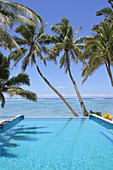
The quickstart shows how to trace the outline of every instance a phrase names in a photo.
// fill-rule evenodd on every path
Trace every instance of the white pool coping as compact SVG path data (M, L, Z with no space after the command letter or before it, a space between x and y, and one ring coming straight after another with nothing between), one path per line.
M6 119L0 119L0 123L4 122Z
M16 116L4 121L4 119L0 119L0 131L1 133L7 130L18 123L22 120L24 119L24 115L18 115Z
M113 125L113 121L111 121L105 118L94 114L90 114L89 116L90 118L90 115L94 117L98 118L109 123Z

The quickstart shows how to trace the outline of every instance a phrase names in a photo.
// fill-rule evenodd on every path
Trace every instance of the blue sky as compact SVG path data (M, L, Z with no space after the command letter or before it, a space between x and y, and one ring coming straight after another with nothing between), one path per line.
M46 28L46 33L51 34L50 28L49 25L54 24L55 24L60 21L62 17L64 17L68 18L70 22L74 27L75 29L80 26L83 26L83 28L77 35L77 37L84 36L88 35L87 36L91 35L91 29L93 25L98 23L98 22L102 21L103 17L97 17L96 15L96 11L105 7L109 7L109 5L106 0L84 0L86 1L80 0L56 0L58 1L50 0L17 0L12 2L17 2L22 4L30 8L39 14L45 22L49 22ZM77 84L80 92L83 97L113 97L113 89L110 83L110 81L106 71L105 66L100 67L91 77L89 77L87 81L82 85L82 80L80 68L82 67L82 64L80 63L76 65L72 63L71 70ZM51 62L48 62L46 68L42 63L39 65L42 72L45 77L49 80L51 84L59 90L64 96L65 97L77 97L70 79L69 78L68 74L65 74L64 69L60 69L59 67L59 63L55 64ZM26 73L29 74L31 82L31 86L29 87L25 86L26 89L31 90L37 93L39 97L57 97L55 93L49 88L38 74L36 70L35 66L31 67L33 68L29 67L27 68ZM11 76L15 75L21 72L20 65L17 66L19 67L14 68L12 72L11 71Z

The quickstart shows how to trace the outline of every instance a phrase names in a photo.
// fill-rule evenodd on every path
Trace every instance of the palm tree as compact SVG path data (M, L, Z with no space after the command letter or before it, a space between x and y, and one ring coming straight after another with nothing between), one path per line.
M96 15L98 16L102 16L101 15L110 19L113 19L113 9L112 11L113 5L113 0L108 0L108 4L109 2L111 6L111 8L104 8L98 11L97 11Z
M9 68L10 66L10 62L6 57L5 58L1 52L0 54L0 93L1 107L4 107L5 103L5 98L4 93L6 93L12 97L12 96L16 96L18 95L33 101L37 101L37 97L35 93L31 92L32 91L25 90L22 88L18 86L22 85L30 85L30 81L28 75L26 74L21 73L16 76L15 76L11 78L9 78L10 74Z
M21 46L21 49L24 54L24 56L20 55L20 53L16 50L11 53L9 57L14 59L15 62L14 65L21 59L23 59L22 64L22 68L25 72L27 66L30 64L32 66L33 62L34 63L39 74L49 87L60 97L73 114L76 118L78 115L76 113L64 98L51 84L43 75L39 68L39 65L37 61L36 63L36 56L37 56L42 60L43 60L45 64L46 64L45 60L42 55L42 51L43 52L47 53L50 49L46 47L42 44L43 40L47 38L49 36L45 34L44 33L44 26L43 24L37 33L37 28L32 25L26 24L22 25L21 25L15 29L16 33L20 33L23 38L24 39L16 37L15 38L16 42Z
M83 46L84 45L79 43L84 41L86 37L83 37L75 39L75 36L78 31L81 30L82 27L77 28L74 32L73 30L73 27L66 18L62 18L60 23L59 23L55 25L51 25L51 29L55 35L56 36L51 36L47 39L49 40L45 40L45 43L51 43L53 44L52 49L55 52L51 52L46 58L47 59L56 61L56 57L63 51L63 54L60 59L60 68L62 68L64 66L66 74L68 71L71 80L75 89L77 95L82 109L83 115L84 116L88 115L87 114L87 111L85 107L84 103L81 96L76 83L72 75L71 70L71 60L77 63L79 55L80 55L82 51L81 50Z
M43 21L41 17L35 12L29 8L25 6L18 3L8 1L0 0L0 25L9 26L9 27L16 22L17 24L21 22L23 23L23 22L31 24L36 26L37 28L37 23L39 23Z
M93 31L96 31L96 35L87 39L85 43L85 48L84 52L81 56L82 58L87 59L87 61L84 65L82 69L83 69L82 76L86 76L85 77L83 81L83 82L97 69L102 65L105 65L106 68L111 82L112 87L113 85L113 78L111 68L112 65L113 67L113 23L109 24L102 22L104 23L101 23L97 26L93 28Z
M38 27L37 23L41 23L42 22L42 18L39 15L29 8L17 3L15 3L13 2L0 0L0 47L2 47L6 49L11 50L13 48L17 48L18 50L21 54L22 56L22 52L19 47L15 40L12 37L5 28L1 26L9 27L11 28L16 22L16 24L21 23L28 23L32 25L36 25L34 26L38 28Z

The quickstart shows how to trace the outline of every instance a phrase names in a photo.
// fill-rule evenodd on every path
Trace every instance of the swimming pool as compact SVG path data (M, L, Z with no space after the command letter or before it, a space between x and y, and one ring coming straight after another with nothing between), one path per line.
M77 170L85 169L98 170L102 169L107 170L113 169L113 129L108 129L104 127L92 120L80 118L71 119L65 118L46 118L41 119L41 118L34 119L26 119L18 124L14 127L4 133L0 134L1 135L0 140L0 153L1 151L0 159L0 169L5 170L13 169L16 170L38 170L42 169L47 170L63 170L70 169L68 170L74 169L72 170L79 169Z

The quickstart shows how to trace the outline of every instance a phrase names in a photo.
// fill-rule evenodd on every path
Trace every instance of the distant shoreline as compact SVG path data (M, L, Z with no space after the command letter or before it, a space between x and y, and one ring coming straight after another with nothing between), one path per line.
M113 97L91 97L87 98L83 97L83 99L90 99L88 100L93 99L99 99L97 100L102 99L113 99ZM37 100L62 100L59 98L37 98ZM6 100L27 100L29 99L21 98L6 98ZM78 100L78 98L66 98L64 99L71 100L75 100L73 99Z

